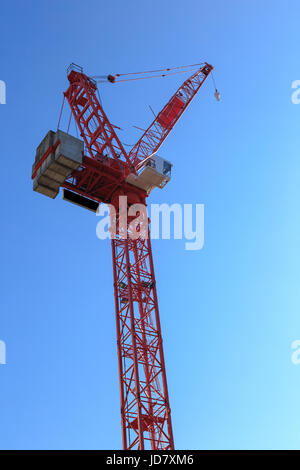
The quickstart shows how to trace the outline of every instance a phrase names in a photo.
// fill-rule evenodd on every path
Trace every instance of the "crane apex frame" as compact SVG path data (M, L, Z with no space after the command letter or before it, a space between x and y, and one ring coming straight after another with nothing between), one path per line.
M197 93L213 69L211 65L203 63L198 70L181 85L128 154L116 133L115 128L109 121L97 96L97 83L83 72L81 67L72 63L67 72L69 86L64 95L69 104L81 138L76 138L60 130L49 131L38 147L32 171L33 189L51 198L55 198L62 186L65 200L95 212L100 203L110 203L119 212L119 196L127 196L127 208L136 203L146 204L146 199L155 186L161 188L170 180L172 164L157 155L158 150L176 123ZM162 338L155 277L149 229L147 237L123 238L118 219L116 234L111 241L112 251L118 358L123 449L174 450L174 444Z

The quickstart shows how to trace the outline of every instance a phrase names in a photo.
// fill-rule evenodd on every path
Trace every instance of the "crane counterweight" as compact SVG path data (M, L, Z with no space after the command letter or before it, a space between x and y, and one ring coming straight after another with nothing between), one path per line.
M37 148L35 162L32 169L33 189L49 197L54 198L57 196L60 187L67 177L82 164L82 157L84 145L82 141L60 130L55 133L50 130Z

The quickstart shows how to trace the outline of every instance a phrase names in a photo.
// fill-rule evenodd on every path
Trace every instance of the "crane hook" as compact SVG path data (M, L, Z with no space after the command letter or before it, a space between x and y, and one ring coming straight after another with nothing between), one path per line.
M217 101L220 101L220 92L216 89L214 94L214 98L215 97Z

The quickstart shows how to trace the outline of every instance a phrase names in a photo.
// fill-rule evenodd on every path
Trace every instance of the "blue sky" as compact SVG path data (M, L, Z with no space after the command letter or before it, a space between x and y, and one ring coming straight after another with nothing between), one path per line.
M88 74L114 73L193 63L203 59L214 65L216 82L222 97L220 104L214 100L212 82L208 81L158 153L174 163L172 180L163 191L152 192L151 202L205 204L205 247L197 252L184 250L184 241L154 240L153 246L175 439L177 449L298 449L300 445L300 367L291 362L291 342L300 338L299 293L300 262L299 107L291 103L291 82L300 78L298 1L259 0L171 1L129 1L28 0L1 3L0 58L0 78L7 84L7 105L0 105L2 176L1 283L0 339L7 343L7 365L0 365L0 448L5 449L112 449L121 447L117 362L110 243L96 239L96 216L65 203L60 196L54 201L33 192L30 175L37 145L49 129L56 129L63 91L67 88L66 69L70 62L79 63ZM138 132L132 125L143 127L152 119L148 104L158 111L183 79L178 78L100 87L104 107L112 122L121 127L120 138L126 143L136 143Z

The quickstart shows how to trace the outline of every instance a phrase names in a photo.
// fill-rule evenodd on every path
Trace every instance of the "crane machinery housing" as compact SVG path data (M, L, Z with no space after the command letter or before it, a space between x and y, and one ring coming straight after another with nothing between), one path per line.
M83 72L82 68L74 64L69 67L67 73L69 84L64 96L70 107L81 138L76 138L58 128L56 132L50 130L37 148L35 160L32 168L33 190L54 199L62 187L65 200L95 212L101 203L110 203L118 213L120 196L126 196L128 208L137 203L146 204L147 197L155 187L163 188L170 181L172 164L157 155L157 151L214 68L207 63L201 63L190 77L182 84L144 132L135 145L127 152L104 111L97 94L97 82ZM158 303L150 236L133 238L121 236L118 221L115 236L111 239L112 253L120 393L122 437L123 449L174 450L174 443ZM107 80L112 83L117 83L119 75L108 75Z

